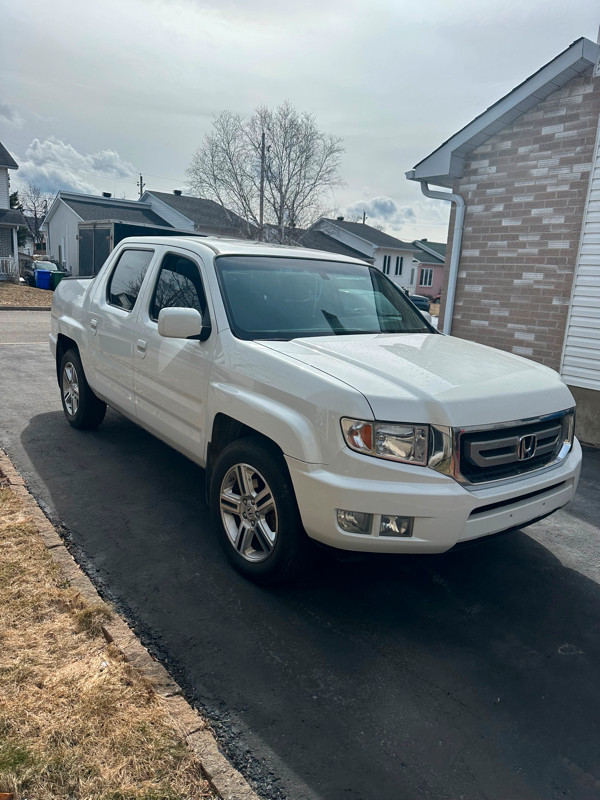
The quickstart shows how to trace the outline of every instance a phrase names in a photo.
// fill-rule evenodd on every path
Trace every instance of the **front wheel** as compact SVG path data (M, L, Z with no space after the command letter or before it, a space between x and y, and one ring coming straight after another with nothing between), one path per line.
M69 424L78 429L89 429L97 427L103 421L106 411L106 404L96 396L88 384L85 375L78 352L74 349L70 349L62 357L60 367L60 386L63 409Z
M294 493L283 458L273 449L251 439L245 439L230 444L219 454L212 473L210 497L213 516L217 527L220 542L230 563L247 578L262 585L280 583L297 576L307 562L310 551L310 542L302 527Z

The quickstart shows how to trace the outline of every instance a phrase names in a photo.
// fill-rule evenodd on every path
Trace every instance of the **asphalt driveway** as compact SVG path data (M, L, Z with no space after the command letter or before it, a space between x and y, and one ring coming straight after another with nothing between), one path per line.
M600 797L600 617L599 452L586 450L580 493L568 509L528 529L455 554L425 557L372 558L356 563L323 562L299 584L274 591L252 586L230 570L217 546L203 499L203 471L113 411L95 432L74 432L62 417L53 364L46 343L47 313L0 312L0 440L53 520L59 523L90 575L129 618L144 641L172 670L191 698L208 714L229 756L265 797L332 800L408 800L427 798L586 800Z

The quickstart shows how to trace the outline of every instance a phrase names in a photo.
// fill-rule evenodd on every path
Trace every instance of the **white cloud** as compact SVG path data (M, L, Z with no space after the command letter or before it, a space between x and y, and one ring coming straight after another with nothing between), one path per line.
M28 147L24 159L17 159L20 167L15 179L19 184L31 183L46 192L55 192L59 190L67 190L98 194L108 184L111 190L115 181L125 180L129 183L135 181L135 171L133 165L125 160L115 151L109 149L94 153L86 154L81 153L72 146L56 137L50 137L42 141L34 139Z
M403 238L419 238L432 235L432 229L437 229L437 234L433 234L437 239L445 240L444 229L447 225L450 204L442 201L424 200L418 200L410 204L400 205L390 196L378 196L367 200L356 201L345 208L344 216L361 220L365 211L367 216L366 220L368 224L377 227L382 227L385 231Z

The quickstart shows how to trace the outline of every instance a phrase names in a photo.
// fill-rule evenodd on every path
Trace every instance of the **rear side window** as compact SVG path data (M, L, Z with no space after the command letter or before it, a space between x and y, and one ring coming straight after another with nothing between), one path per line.
M157 280L150 308L150 318L156 321L161 309L175 307L195 308L204 317L206 306L206 299L198 267L193 261L171 252L163 260Z
M107 288L107 299L110 304L131 312L135 304L149 264L154 254L151 250L128 250L123 251L111 276Z

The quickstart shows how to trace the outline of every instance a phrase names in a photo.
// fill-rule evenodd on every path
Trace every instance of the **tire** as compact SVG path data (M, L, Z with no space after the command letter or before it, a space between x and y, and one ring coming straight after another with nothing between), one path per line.
M273 585L294 579L307 566L311 552L311 543L302 526L294 492L285 462L278 452L253 439L242 439L227 445L218 456L212 472L210 488L210 504L220 543L229 561L236 570L249 580L262 585Z
M78 352L74 349L69 349L63 356L60 364L59 379L63 409L68 422L73 427L79 429L92 429L98 427L103 420L106 412L106 404L95 395L87 382Z

